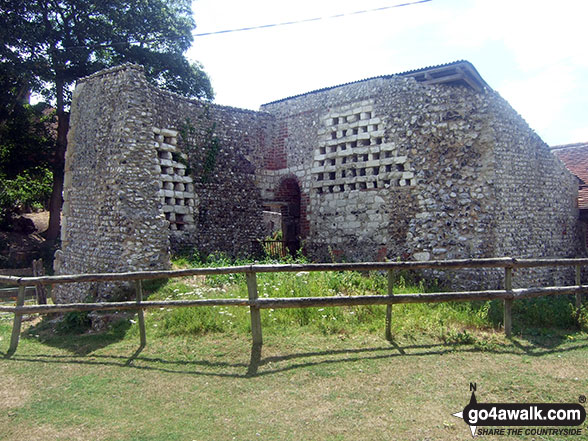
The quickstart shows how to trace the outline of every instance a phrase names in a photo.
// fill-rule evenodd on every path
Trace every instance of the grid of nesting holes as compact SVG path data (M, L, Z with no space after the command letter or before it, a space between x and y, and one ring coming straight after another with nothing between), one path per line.
M157 170L160 175L160 187L159 194L162 204L162 209L166 219L169 223L170 231L191 231L195 229L193 213L195 200L193 181L186 173L186 168L187 156L183 153L179 152L177 146L177 138L178 132L173 130L153 128L155 145L157 152L158 161Z
M413 185L414 174L411 170L406 156L398 156L395 145L384 141L384 125L380 118L374 116L372 106L365 106L343 109L324 117L324 127L321 131L319 145L315 151L313 167L313 187L318 194L360 190L408 186Z

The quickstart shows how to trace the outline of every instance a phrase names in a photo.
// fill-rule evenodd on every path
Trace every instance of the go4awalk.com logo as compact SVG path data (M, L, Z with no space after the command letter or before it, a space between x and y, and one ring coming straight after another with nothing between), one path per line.
M483 435L529 436L554 436L569 437L583 434L579 426L586 420L586 411L582 404L586 403L586 396L579 396L579 403L478 403L475 394L477 385L470 382L471 400L462 411L452 415L464 420L466 424L470 426L472 437Z

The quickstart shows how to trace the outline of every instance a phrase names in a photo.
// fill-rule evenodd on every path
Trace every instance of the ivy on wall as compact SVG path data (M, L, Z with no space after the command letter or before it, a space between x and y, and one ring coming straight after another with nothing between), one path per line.
M183 159L177 161L184 163L188 168L186 172L200 178L200 180L204 185L209 181L216 165L218 154L220 150L220 139L215 135L216 126L216 122L211 121L208 107L205 107L205 111L198 117L198 127L196 127L190 118L186 118L184 122L179 126L180 140L180 146L187 154L189 158L189 163Z

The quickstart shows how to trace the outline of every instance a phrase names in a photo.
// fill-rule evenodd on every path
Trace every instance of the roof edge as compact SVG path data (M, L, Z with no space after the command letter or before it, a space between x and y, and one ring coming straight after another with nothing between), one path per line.
M550 147L551 150L562 150L566 149L577 148L588 147L588 141L586 142L581 142L566 144L551 146Z
M390 79L394 77L412 77L418 82L426 84L439 84L462 81L470 87L479 92L486 90L492 90L478 72L476 68L467 60L460 60L449 63L412 70L389 75L381 75L314 90L280 99L262 104L260 107L275 104L297 98L309 95L323 92L346 86L378 79Z

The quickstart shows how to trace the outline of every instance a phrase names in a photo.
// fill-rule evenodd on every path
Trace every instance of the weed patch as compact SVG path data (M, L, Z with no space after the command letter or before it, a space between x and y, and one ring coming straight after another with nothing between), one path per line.
M485 344L474 337L479 332L498 332L502 326L504 304L500 301L473 301L469 302L449 302L429 304L399 304L392 307L392 333L397 337L409 336L417 332L451 344ZM269 309L261 311L263 332L267 335L290 335L299 332L312 332L324 335L339 335L342 339L357 332L382 333L385 320L385 306L358 306L354 307L324 307ZM263 273L256 274L259 298L288 298L295 297L385 295L387 291L387 272L334 271L330 272ZM157 335L202 335L212 333L227 333L245 335L250 334L250 319L247 307L216 307L165 309L147 313L147 323ZM244 274L222 274L187 280L175 280L145 288L150 298L163 300L221 298L248 298ZM526 328L531 333L554 328L571 329L576 326L577 315L571 297L548 297L514 302L513 319L515 332ZM197 265L211 267L252 264L251 260L232 260L219 253L203 257L199 255L184 256L175 261L176 266L184 267ZM422 281L415 280L412 274L396 274L394 294L435 292L439 290L438 285L428 286ZM305 259L295 260L289 257L285 263L306 263ZM586 321L586 313L582 312L579 319ZM273 259L256 263L276 263Z
M80 334L90 329L91 325L91 320L89 316L89 312L85 311L73 311L65 314L61 320L56 324L56 331L60 334Z

